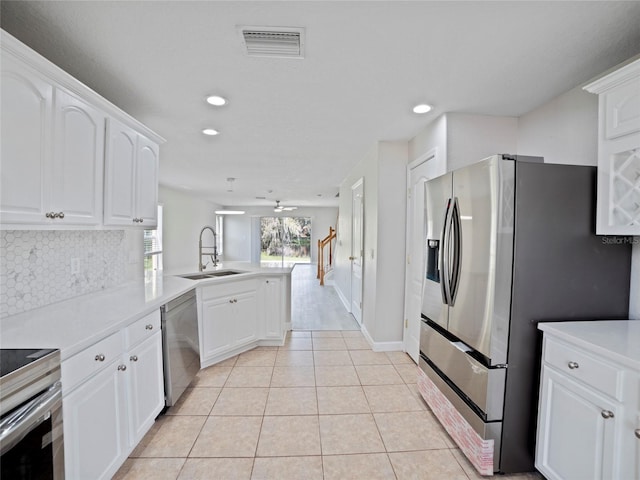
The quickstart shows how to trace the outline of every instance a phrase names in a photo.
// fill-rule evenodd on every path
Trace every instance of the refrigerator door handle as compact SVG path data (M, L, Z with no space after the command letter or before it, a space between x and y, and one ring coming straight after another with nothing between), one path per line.
M451 256L452 260L451 270L449 273L449 291L449 305L454 306L459 286L461 265L462 245L462 229L460 214L460 209L457 196L453 200L453 205L451 209L451 228L450 230L452 235L451 246L454 249Z
M443 227L440 252L440 259L441 273L440 282L443 300L443 304L450 305L451 301L450 278L449 260L450 254L450 239L452 220L452 199L450 198L447 202Z

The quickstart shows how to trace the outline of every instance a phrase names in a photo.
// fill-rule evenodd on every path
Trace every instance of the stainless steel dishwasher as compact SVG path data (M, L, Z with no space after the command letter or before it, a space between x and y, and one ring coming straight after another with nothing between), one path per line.
M173 406L191 382L200 369L200 363L196 293L194 289L161 306L165 394L165 403L167 407Z

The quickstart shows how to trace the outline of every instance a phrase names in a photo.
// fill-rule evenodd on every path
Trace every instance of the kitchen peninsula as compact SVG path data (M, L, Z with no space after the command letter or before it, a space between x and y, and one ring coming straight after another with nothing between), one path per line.
M174 275L152 274L139 281L77 297L34 310L3 318L0 347L4 349L29 348L51 348L60 350L63 412L65 471L68 478L108 478L115 473L154 423L156 418L165 406L165 388L163 378L163 355L160 307L182 294L197 289L199 345L202 367L260 345L281 345L290 324L290 308L291 268L266 268L246 263L222 264L205 272L223 275L199 280L192 280Z

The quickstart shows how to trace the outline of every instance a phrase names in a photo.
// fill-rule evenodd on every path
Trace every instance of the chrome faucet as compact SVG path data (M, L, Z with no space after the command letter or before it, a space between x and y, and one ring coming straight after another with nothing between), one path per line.
M203 271L207 265L202 263L202 259L204 255L208 255L211 259L214 267L218 265L217 239L217 235L213 227L209 226L204 226L200 232L199 241L199 271ZM203 247L202 242L202 237L205 230L210 230L213 235L214 239L214 245L211 247ZM213 249L213 252L203 253L203 249Z

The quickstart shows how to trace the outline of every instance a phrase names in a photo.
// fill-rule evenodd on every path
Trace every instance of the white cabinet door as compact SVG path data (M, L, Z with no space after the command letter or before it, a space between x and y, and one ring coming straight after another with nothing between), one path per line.
M263 335L265 339L283 340L284 329L282 283L281 278L275 277L269 277L261 281L260 288L261 310L264 317L263 321L264 327L264 331Z
M637 176L640 169L640 60L636 60L582 88L588 91L599 95L598 144L598 172L596 220L596 233L600 235L640 235L640 185L637 181Z
M109 225L132 225L135 213L135 186L137 139L138 134L132 129L109 117L107 124L107 142L105 158L105 195L104 224Z
M52 222L63 224L80 224L99 225L102 219L104 142L105 128L105 115L82 100L58 88L55 92L55 122L54 153L52 176L52 195L50 209L56 216Z
M244 292L234 296L232 305L233 311L233 320L232 329L234 326L234 345L241 345L253 341L257 339L257 294L255 290L248 292Z
M130 416L129 420L130 440L133 445L137 444L149 429L164 406L164 392L162 346L162 338L159 330L154 335L130 350L124 363L128 364L129 371L129 410Z
M51 162L51 150L53 90L52 84L40 77L37 73L16 60L8 54L2 54L1 99L1 151L2 167L0 171L0 220L4 223L29 224L39 224L49 222L45 216L50 198L49 185Z
M201 362L204 364L208 358L225 352L233 347L235 334L233 322L234 313L232 299L231 297L222 297L203 302L202 307L202 331L203 335L202 344Z
M545 365L542 371L541 397L538 421L538 431L535 467L549 479L583 479L604 480L616 478L616 466L620 464L617 457L619 438L620 422L622 418L621 409L618 405L585 388L566 376L559 373Z
M117 470L128 453L128 440L126 402L125 396L126 372L118 369L119 362L114 362L69 395L63 399L63 417L66 479L109 479Z
M159 163L158 146L143 136L138 136L137 160L136 177L136 216L144 227L149 228L156 226L157 222L158 182L158 173Z
M129 127L111 118L107 121L107 143L105 163L105 210L104 221L105 225L115 225L142 226L148 228L156 227L157 221L158 175L159 161L158 146Z

